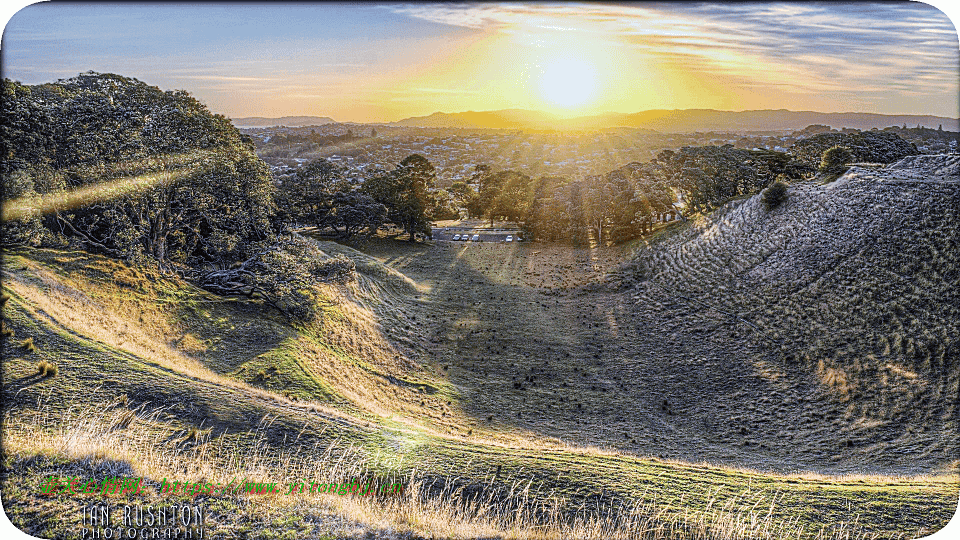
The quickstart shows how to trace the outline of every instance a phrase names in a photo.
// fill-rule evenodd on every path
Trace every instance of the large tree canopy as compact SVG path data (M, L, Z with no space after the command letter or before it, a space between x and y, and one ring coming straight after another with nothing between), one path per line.
M275 208L268 166L257 157L250 139L241 135L225 116L211 114L203 104L182 91L164 91L132 78L89 72L57 83L29 86L8 80L3 81L2 126L2 165L5 203L33 197L64 201L41 210L45 226L89 248L126 258L152 256L162 267L172 264L191 265L248 256L252 245L272 237L270 218ZM4 242L24 241L24 221L4 223ZM36 211L29 219L41 219Z
M687 210L696 212L707 211L732 198L759 192L781 175L790 178L798 178L802 172L802 166L785 153L763 150L745 150L735 148L731 145L718 146L684 147L677 151L667 150L660 153L653 162L667 185L678 188L683 194Z
M418 154L412 154L403 160L394 170L367 179L363 187L364 193L368 194L376 201L384 205L388 211L387 220L397 225L410 235L410 241L413 242L417 233L431 236L431 223L427 212L433 202L430 189L434 187L436 179L435 169L426 158Z
M826 150L838 146L847 148L852 154L851 160L858 162L881 163L892 163L904 157L921 153L915 145L905 140L895 133L886 131L867 131L856 133L822 133L798 141L790 148L791 152L797 159L811 168L819 167L823 155Z
M320 157L298 169L296 173L282 180L278 193L279 216L288 222L314 225L320 230L332 231L340 240L349 240L359 234L372 235L386 218L386 207L348 181L343 166Z

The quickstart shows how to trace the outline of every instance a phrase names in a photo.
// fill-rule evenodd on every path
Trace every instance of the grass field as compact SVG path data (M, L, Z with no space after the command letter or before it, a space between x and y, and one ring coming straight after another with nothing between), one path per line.
M415 243L376 238L360 251L321 241L327 255L346 255L357 262L358 280L345 286L318 285L323 312L316 322L292 325L257 302L228 300L199 290L180 280L83 252L25 249L4 253L3 399L3 502L12 522L38 537L75 538L83 499L40 496L39 483L50 474L99 478L119 474L145 476L151 486L169 477L226 481L237 476L284 482L299 478L347 479L370 474L400 479L408 486L402 497L375 499L334 496L235 497L199 495L210 509L207 537L374 538L911 538L938 530L954 515L960 484L957 456L957 187L881 182L857 171L834 184L793 186L786 205L767 213L757 198L745 199L632 246L585 248L533 243ZM163 501L149 490L138 502Z

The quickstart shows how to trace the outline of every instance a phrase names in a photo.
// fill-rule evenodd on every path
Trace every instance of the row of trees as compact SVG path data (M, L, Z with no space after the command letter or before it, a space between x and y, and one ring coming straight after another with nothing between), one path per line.
M392 223L409 235L410 241L414 241L418 235L431 236L431 221L438 219L451 219L460 217L449 192L435 189L436 171L427 159L415 153L406 158L391 171L377 171L360 184L350 183L342 166L322 158L311 162L297 170L295 174L282 180L278 196L281 219L293 223L309 224L332 232L341 240L349 240L357 236L370 236L384 223Z
M799 162L808 167L816 167L821 163L824 152L833 147L843 147L850 151L853 161L872 163L892 163L906 156L919 154L916 145L905 140L893 131L868 131L852 133L824 133L797 141L791 148L791 155Z
M550 176L533 178L517 170L494 171L487 165L476 166L469 182L457 182L445 190L434 189L436 173L429 161L417 154L408 157L392 171L376 171L359 186L348 183L341 168L321 158L300 169L295 177L287 181L282 207L290 210L290 219L330 230L346 240L357 234L372 234L382 223L394 223L410 235L411 242L417 234L429 235L431 220L456 218L463 208L469 217L516 222L536 239L582 241L589 237L618 242L643 235L660 216L677 212L676 203L682 199L685 213L706 212L733 198L759 193L776 182L781 186L821 171L823 156L832 155L830 173L835 174L846 163L863 159L888 163L917 152L915 146L884 131L853 134L824 133L805 139L796 146L796 153L739 149L731 145L694 147L663 151L647 163L632 163L606 173L573 180Z
M811 169L779 152L744 150L728 145L721 147L685 147L677 151L665 150L648 163L631 163L602 175L595 175L575 180L559 177L543 177L535 179L515 170L494 172L485 165L477 166L469 183L455 182L449 190L452 197L472 217L515 221L537 238L551 240L566 238L577 241L595 233L597 238L621 241L642 235L659 216L677 211L675 204L681 196L688 211L705 211L732 197L758 192L777 178L787 179L798 178Z

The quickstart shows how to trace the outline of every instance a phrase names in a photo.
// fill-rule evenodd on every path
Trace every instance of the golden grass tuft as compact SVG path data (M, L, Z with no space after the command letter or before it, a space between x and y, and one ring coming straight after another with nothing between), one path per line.
M37 348L34 342L33 337L28 337L22 341L19 345L19 347L25 350L29 353L33 353L37 351Z
M58 367L54 364L45 360L38 362L37 369L37 374L41 377L55 377L58 373Z

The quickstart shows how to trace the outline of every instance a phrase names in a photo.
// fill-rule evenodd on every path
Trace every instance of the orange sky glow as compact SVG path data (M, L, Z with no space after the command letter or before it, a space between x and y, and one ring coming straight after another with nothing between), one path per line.
M4 76L30 84L65 78L87 70L121 73L164 88L183 88L214 110L232 117L302 115L330 116L339 121L389 121L432 113L515 108L541 110L564 117L655 109L709 108L726 110L775 109L957 116L960 49L952 22L936 8L921 3L757 3L738 4L484 4L457 6L442 4L341 5L337 4L86 5L83 10L61 4L28 6L8 23L4 46ZM222 22L216 29L198 23L212 18Z

